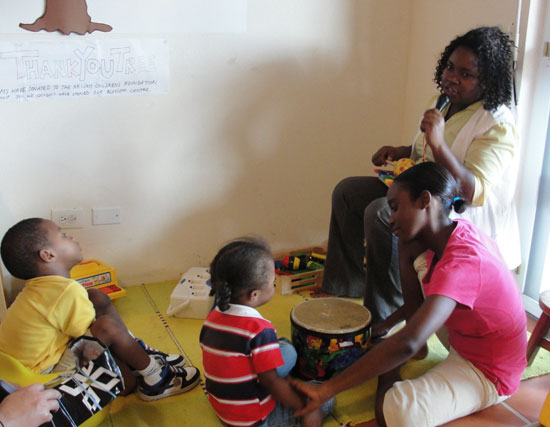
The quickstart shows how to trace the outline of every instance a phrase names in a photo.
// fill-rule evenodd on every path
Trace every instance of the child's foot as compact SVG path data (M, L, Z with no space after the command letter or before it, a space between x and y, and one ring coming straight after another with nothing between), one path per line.
M163 360L167 362L170 366L175 367L184 367L185 363L185 359L181 355L177 354L168 354L156 349L149 347L145 342L138 338L134 338L142 348L143 347L145 351L148 355L153 357L157 360L162 364Z
M200 382L200 373L198 369L194 367L172 367L165 361L162 366L161 379L158 383L153 385L147 384L143 378L140 378L138 390L138 396L143 400L148 401L152 401L160 399L187 391L195 387Z

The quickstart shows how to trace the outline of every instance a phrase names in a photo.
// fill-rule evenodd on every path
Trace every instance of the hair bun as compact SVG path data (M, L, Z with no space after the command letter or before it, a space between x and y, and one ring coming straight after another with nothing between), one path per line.
M460 197L456 197L452 200L451 205L456 213L463 213L466 209L466 201Z

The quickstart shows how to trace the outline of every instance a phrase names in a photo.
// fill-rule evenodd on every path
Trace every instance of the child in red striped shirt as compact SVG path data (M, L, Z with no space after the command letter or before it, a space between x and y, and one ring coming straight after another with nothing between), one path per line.
M271 323L260 315L256 308L270 301L273 296L275 275L273 259L269 246L263 240L247 238L233 241L222 248L212 262L210 267L212 286L216 293L217 305L207 317L200 335L207 389L210 402L217 415L226 425L233 426L295 425L320 426L323 418L333 405L333 401L306 416L301 420L294 417L294 411L305 406L305 398L297 393L284 378L296 363L296 353L289 341L278 340L275 329Z

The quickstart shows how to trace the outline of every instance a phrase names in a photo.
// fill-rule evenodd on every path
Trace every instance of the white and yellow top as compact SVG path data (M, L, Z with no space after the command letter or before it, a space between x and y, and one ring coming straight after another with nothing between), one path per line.
M519 232L514 197L519 160L519 138L513 115L506 106L501 106L492 112L483 109L482 100L451 116L445 123L444 138L453 153L475 176L475 186L472 206L460 215L452 213L454 217L461 217L471 221L496 240L500 250L510 269L517 267L521 261L519 249ZM411 156L416 161L423 160L423 134L419 132L414 141ZM426 160L433 161L433 155L430 148L426 145ZM434 97L431 104L433 108L437 97Z

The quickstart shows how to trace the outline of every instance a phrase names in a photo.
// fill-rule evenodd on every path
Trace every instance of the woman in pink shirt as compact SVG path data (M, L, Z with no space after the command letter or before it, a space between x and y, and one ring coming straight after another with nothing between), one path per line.
M457 183L447 170L438 164L426 161L400 174L390 188L387 197L391 212L390 223L393 233L399 237L400 270L405 304L398 312L408 320L405 327L376 345L362 358L339 375L317 387L295 381L294 385L310 397L310 402L302 412L312 409L341 391L351 388L373 377L379 376L376 407L376 416L379 426L436 426L503 401L517 390L526 364L526 318L517 284L502 258L494 241L466 220L451 220L448 216L452 209L459 213L465 210L465 201L459 197ZM442 329L448 330L449 357L420 378L402 381L399 375L399 367L424 348L429 337ZM414 262L418 255L427 250L427 271L420 284Z

